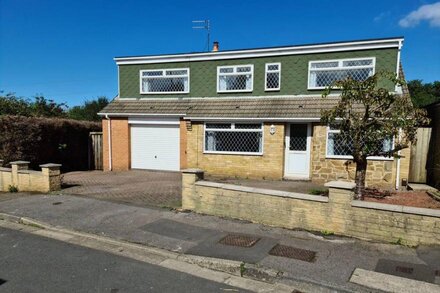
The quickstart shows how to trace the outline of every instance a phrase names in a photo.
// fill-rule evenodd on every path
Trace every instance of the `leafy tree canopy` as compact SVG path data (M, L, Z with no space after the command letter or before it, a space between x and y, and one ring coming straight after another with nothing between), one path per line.
M400 150L408 147L410 143L414 143L416 139L417 128L428 122L425 110L416 108L407 95L397 94L379 86L389 81L396 85L401 86L406 82L396 77L395 73L379 72L363 81L359 81L349 78L336 82L325 90L323 98L335 91L339 92L340 99L338 103L333 109L322 112L321 118L322 122L339 129L342 137L346 138L346 144L350 145L349 149L356 165L356 173L355 177L357 198L362 198L365 187L365 178L367 166L367 156L381 156L392 157L397 155ZM384 150L382 142L393 138L394 143Z
M105 107L109 102L107 98L102 96L100 97L99 97L95 100L90 101L86 101L83 106L75 106L71 108L68 112L68 117L72 119L79 120L96 121L100 121L101 117L96 114Z
M435 81L431 83L423 83L422 80L412 80L407 83L411 98L415 106L422 107L440 100L440 81Z
M77 120L99 121L100 119L97 113L109 103L108 99L105 97L99 97L95 100L87 101L82 106L75 106L69 109L66 103L56 103L54 100L48 99L41 95L36 96L33 100L17 96L13 93L4 94L0 91L0 115L17 115L29 117L50 117L69 118Z

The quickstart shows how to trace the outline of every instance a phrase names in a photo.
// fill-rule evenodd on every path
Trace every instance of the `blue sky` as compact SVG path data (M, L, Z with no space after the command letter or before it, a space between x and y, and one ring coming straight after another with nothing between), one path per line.
M27 97L42 94L59 102L67 102L71 107L101 95L113 98L117 92L117 72L113 57L118 56L203 51L206 45L206 35L203 31L193 30L191 20L210 19L212 26L212 40L220 41L220 49L229 49L310 43L396 36L405 36L402 59L407 79L422 79L427 82L440 79L440 2L432 1L385 0L355 1L351 0L293 1L266 0L240 1L236 0L176 1L89 0L91 1L0 0L0 90Z

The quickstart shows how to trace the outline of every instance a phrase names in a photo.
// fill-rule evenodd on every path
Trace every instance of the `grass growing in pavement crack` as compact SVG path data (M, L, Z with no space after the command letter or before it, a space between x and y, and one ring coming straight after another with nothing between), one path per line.
M243 276L246 271L247 270L245 266L245 262L242 262L240 265L240 276L243 277Z
M39 225L34 223L24 223L23 221L19 222L24 225L32 227L41 229L45 229L45 227Z

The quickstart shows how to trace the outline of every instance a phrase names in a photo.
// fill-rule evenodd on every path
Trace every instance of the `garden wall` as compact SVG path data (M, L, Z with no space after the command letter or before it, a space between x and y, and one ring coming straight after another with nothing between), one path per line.
M37 168L39 165L49 161L55 163L62 164L62 171L83 170L88 170L88 149L89 133L95 131L101 131L101 124L94 122L86 122L66 119L13 116L0 116L0 158L7 162L23 160L31 162L31 168Z
M15 188L16 191L47 192L60 190L61 186L61 182L60 169L61 165L57 164L46 164L40 165L41 171L28 170L29 162L25 161L10 162L11 168L6 168L0 167L0 191L6 192L11 191L11 188Z
M389 242L397 242L409 245L428 244L440 244L440 210L408 207L393 205L359 201L353 200L353 192L354 184L349 182L333 181L326 184L329 188L329 197L247 187L203 181L203 170L183 170L182 183L182 208L206 214L242 219L264 224L292 229L298 228L314 231L327 231L342 235L351 236L364 239Z

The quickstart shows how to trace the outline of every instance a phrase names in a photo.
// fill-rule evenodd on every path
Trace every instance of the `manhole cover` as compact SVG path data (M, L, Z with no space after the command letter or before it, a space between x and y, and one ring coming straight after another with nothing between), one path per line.
M316 256L316 252L308 250L301 249L293 247L277 244L269 251L269 255L284 257L296 259L309 262L313 262L314 261Z
M256 237L243 235L229 234L219 241L220 245L221 244L233 246L244 247L251 247L257 243L257 242L261 239Z
M412 274L414 270L414 268L401 266L396 266L396 272L400 272L408 274Z

